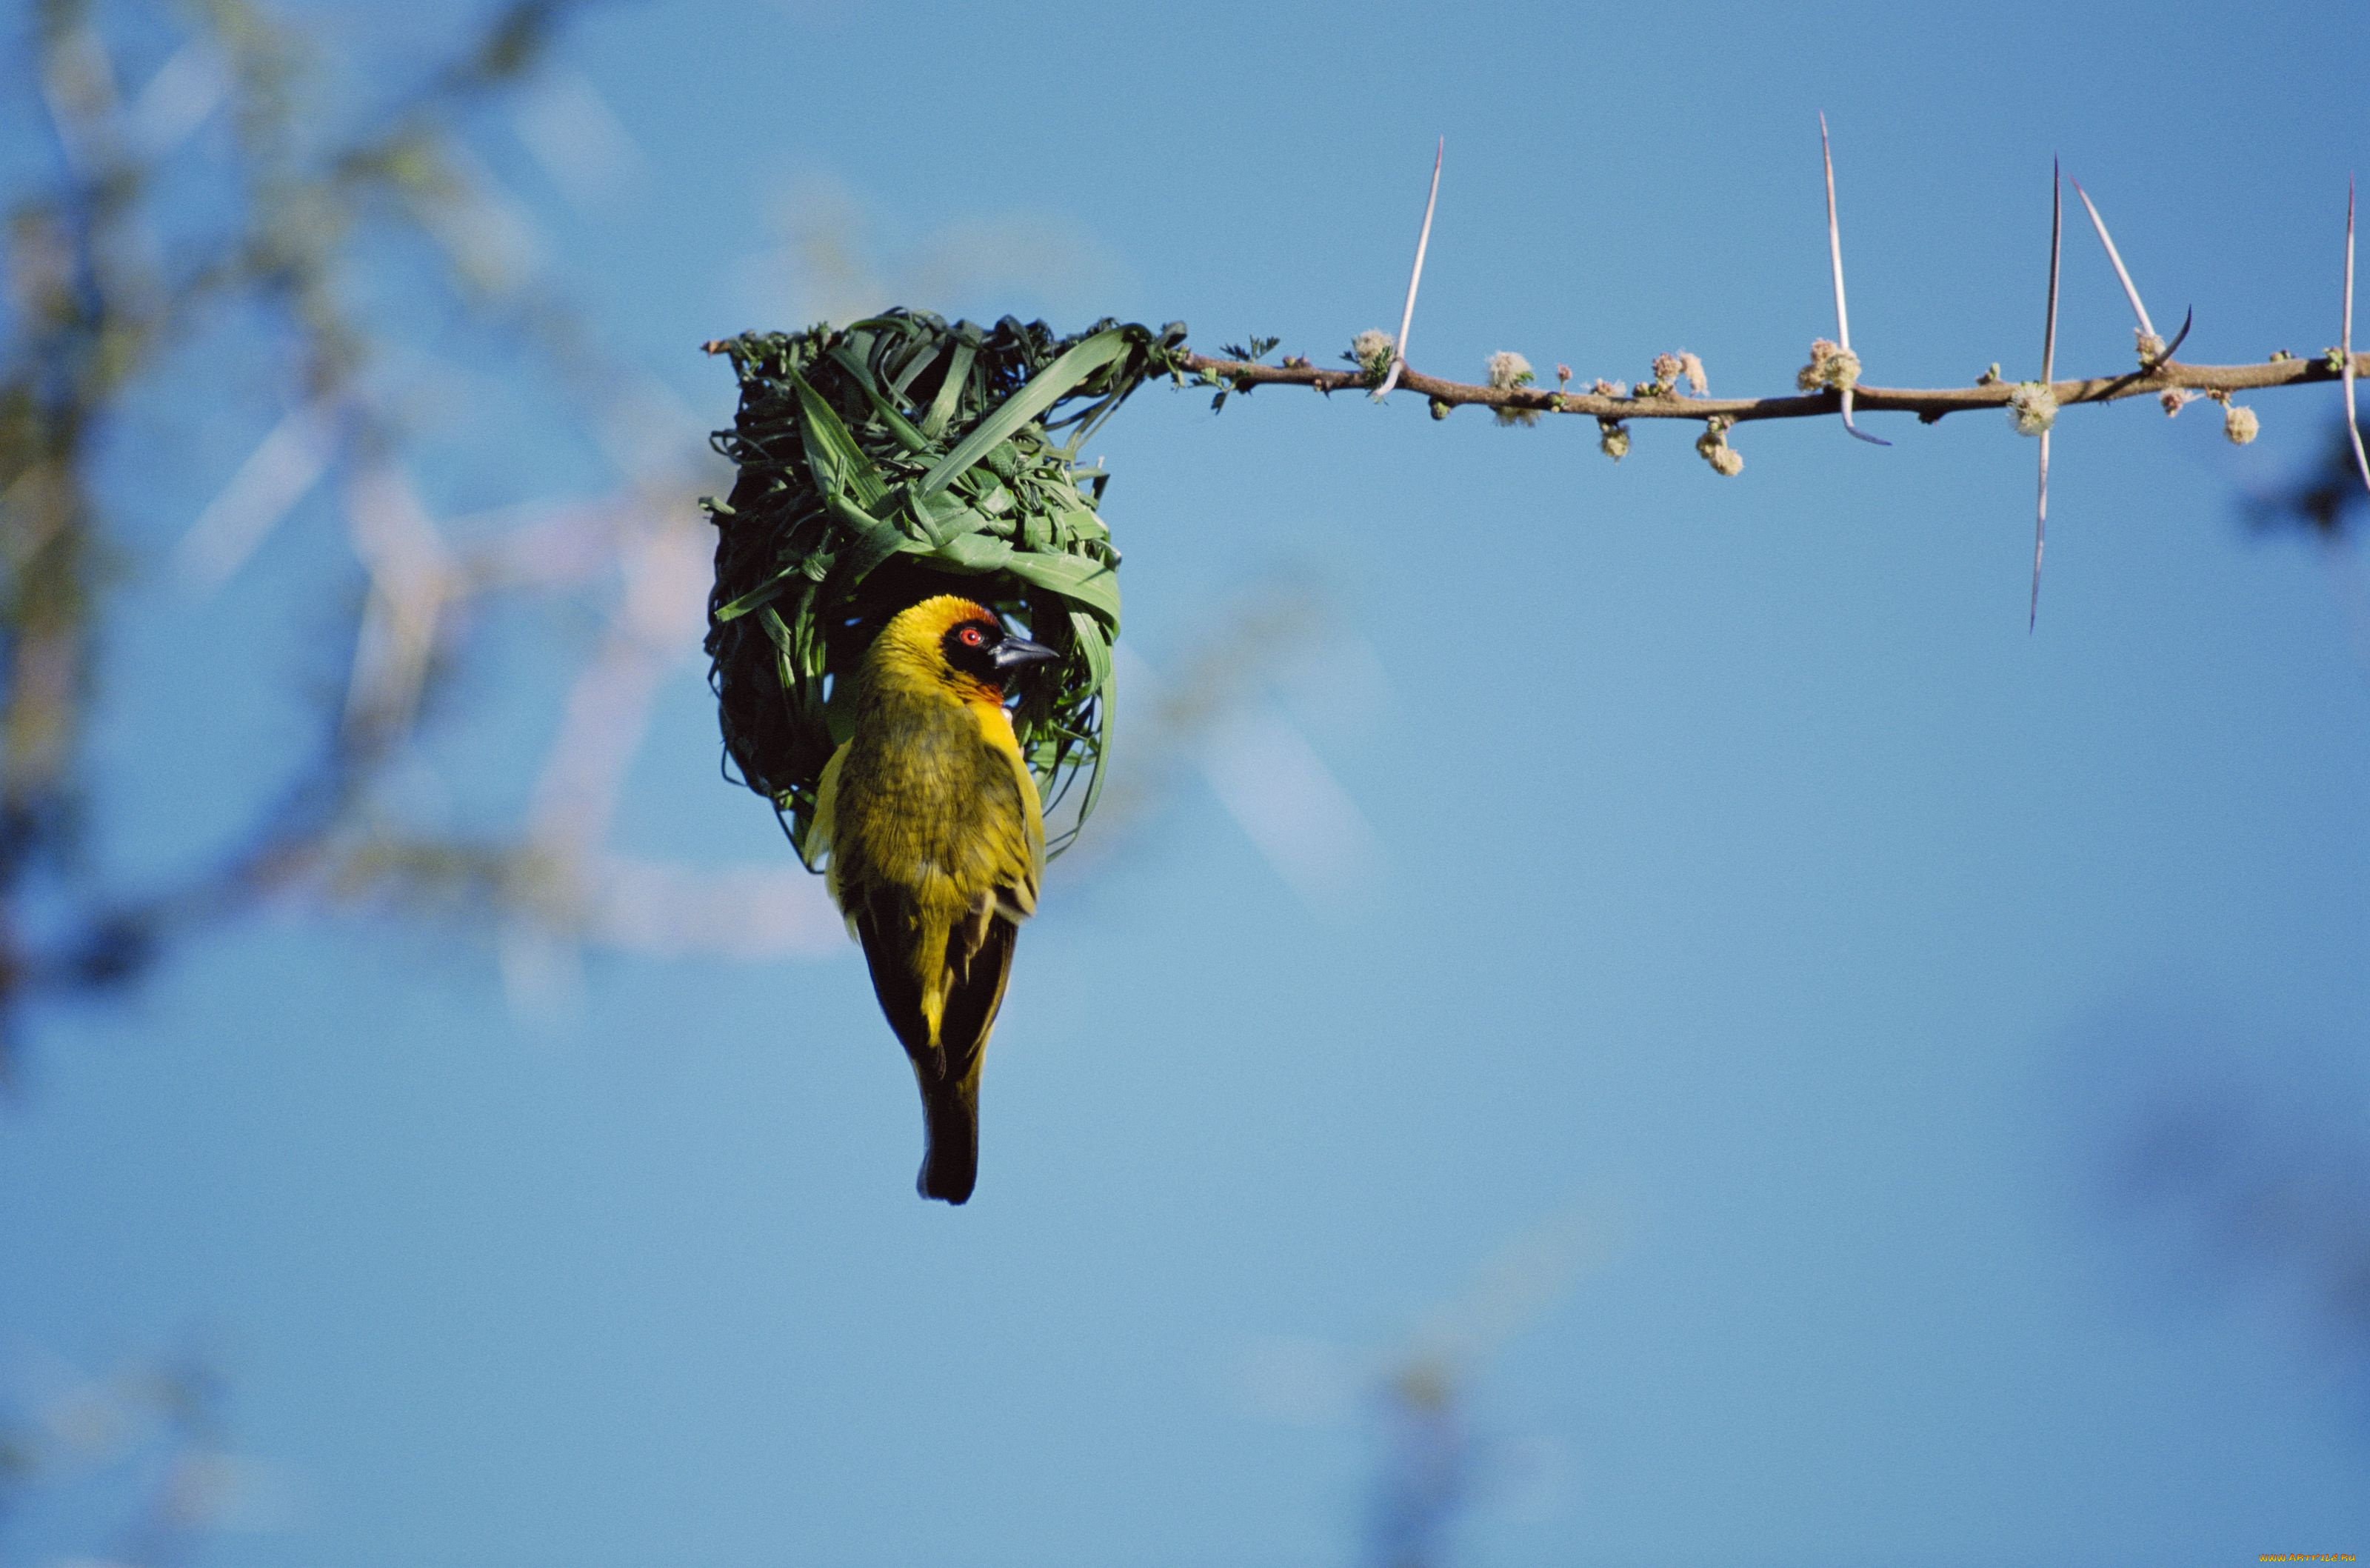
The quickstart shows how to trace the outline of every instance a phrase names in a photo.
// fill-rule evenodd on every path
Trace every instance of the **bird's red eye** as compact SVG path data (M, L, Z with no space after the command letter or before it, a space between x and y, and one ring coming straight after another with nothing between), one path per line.
M984 640L982 631L977 627L966 627L961 632L959 640L967 646L977 647L982 645Z

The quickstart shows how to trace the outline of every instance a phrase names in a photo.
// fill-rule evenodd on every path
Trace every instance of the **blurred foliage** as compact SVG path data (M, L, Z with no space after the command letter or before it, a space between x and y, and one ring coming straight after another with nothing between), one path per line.
M729 502L708 503L719 528L708 647L725 742L747 785L774 802L808 862L817 858L807 839L823 768L850 729L851 673L889 617L926 597L955 591L1018 619L1064 658L1030 686L1014 718L1023 750L1052 808L1079 771L1087 778L1080 822L1099 795L1112 686L1110 650L1119 629L1118 553L1098 511L1106 475L1077 466L1079 444L1152 375L1180 375L1181 323L1155 331L1106 320L1072 338L1007 317L992 329L896 309L843 329L742 336L709 347L731 356L742 387L736 426L716 439L740 472Z
M2295 528L2327 538L2343 537L2370 510L2370 489L2365 490L2342 418L2330 426L2320 458L2286 483L2250 498L2246 506L2247 516L2256 527L2268 530Z
M38 1398L0 1404L0 1562L63 1562L148 1568L187 1559L204 1538L227 1524L260 1525L274 1510L276 1469L233 1453L225 1447L223 1385L205 1357L184 1352L127 1362L103 1376L86 1376L62 1363L45 1363L47 1387Z
M2295 1068L2268 1054L2232 1051L2225 1060L2248 1063L2204 1080L2158 1090L2143 1098L2111 1147L2107 1188L2127 1217L2169 1233L2183 1274L2284 1299L2296 1324L2335 1355L2350 1377L2370 1374L2370 1146L2334 1107L2360 1103L2360 1085L2282 1083L2275 1075Z
M110 989L142 974L168 939L247 905L317 865L417 719L416 690L380 689L324 715L311 756L259 807L244 837L178 886L130 897L100 882L90 841L88 736L109 606L127 581L121 511L144 498L109 494L98 478L102 450L171 352L227 320L249 322L288 352L292 398L328 421L343 463L361 467L401 447L405 432L362 392L373 337L349 308L351 276L366 251L401 232L454 232L475 198L448 127L470 102L510 91L537 68L570 7L556 0L525 0L499 10L476 40L351 133L332 136L305 95L307 50L293 28L247 0L98 6L89 0L37 0L24 59L55 137L48 167L9 196L5 223L7 312L0 342L0 1064L19 1002L35 994ZM118 56L155 52L159 36L174 40L156 80L177 71L208 119L216 101L230 129L224 155L203 157L135 116L117 87ZM465 255L454 258L454 286L469 294L485 282Z
M1436 1568L1449 1558L1455 1530L1470 1505L1473 1481L1473 1444L1463 1409L1465 1399L1453 1368L1444 1364L1419 1358L1399 1368L1382 1389L1380 1412L1384 1447L1370 1504L1365 1562L1373 1568Z
M1345 624L1312 580L1298 572L1277 572L1254 581L1231 603L1214 606L1179 663L1157 670L1140 663L1132 674L1124 765L1114 770L1099 808L1098 833L1075 847L1062 864L1065 873L1099 865L1129 844L1133 834L1161 809L1178 780L1191 776L1195 759L1207 760L1227 720L1261 693L1270 676L1295 660L1340 660Z

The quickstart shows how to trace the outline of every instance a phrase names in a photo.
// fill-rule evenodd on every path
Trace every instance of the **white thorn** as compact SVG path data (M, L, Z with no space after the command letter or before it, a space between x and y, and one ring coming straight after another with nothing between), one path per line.
M1406 363L1405 349L1409 331L1436 203L1442 163L1444 156L1444 134L1436 146L1435 164L1398 333L1394 341L1392 362L1383 382L1373 394L1374 400L1381 401L1396 386Z
M2354 285L2354 185L2350 177L2344 281L2344 296L2341 343L2341 376L2346 428L2359 472L2366 486L2370 488L2370 455L2366 455L2356 413L2355 379L2351 335Z
M2077 180L2073 180L2075 187L2087 210L2134 310L2141 330L2150 338L2157 336L2134 284L2098 211Z

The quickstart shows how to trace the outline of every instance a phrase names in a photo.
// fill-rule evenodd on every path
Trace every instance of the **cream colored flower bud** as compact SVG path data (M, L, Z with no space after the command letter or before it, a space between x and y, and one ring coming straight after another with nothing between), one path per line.
M1842 390L1855 386L1860 374L1860 362L1854 352L1831 340L1820 339L1813 341L1810 352L1810 363L1798 373L1798 388L1808 393L1825 387Z
M1743 456L1726 443L1726 421L1716 421L1709 423L1695 444L1696 449L1716 472L1725 477L1731 477L1740 472L1743 465Z
M1617 462L1627 455L1630 446L1630 434L1626 426L1615 421L1600 421L1600 449L1606 456Z
M1488 384L1494 389L1507 390L1533 385L1536 380L1532 365L1524 355L1511 351L1501 351L1490 356L1486 365ZM1497 423L1503 426L1535 426L1539 417L1538 409L1500 407L1493 409Z
M1693 393L1700 397L1708 393L1708 377L1703 363L1697 355L1690 352L1682 352L1679 357L1681 372Z
M1487 363L1487 380L1490 387L1503 389L1534 384L1535 379L1533 367L1524 355L1511 351L1501 351L1490 355Z
M2053 427L2059 408L2049 386L2037 382L2019 383L2010 395L2008 410L2012 424L2019 434L2036 437Z
M2260 421L2253 409L2232 403L2226 407L2224 427L2226 437L2234 444L2245 445L2255 440L2260 432Z

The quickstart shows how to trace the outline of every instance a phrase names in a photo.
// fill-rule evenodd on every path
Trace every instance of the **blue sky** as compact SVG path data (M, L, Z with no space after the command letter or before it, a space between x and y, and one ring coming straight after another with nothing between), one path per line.
M2370 692L2348 640L2346 563L2243 526L2239 500L2318 456L2337 401L2327 387L2261 396L2261 441L2232 448L2211 409L2075 409L2060 423L2040 627L2025 630L2033 449L1996 417L1870 420L1890 451L1809 421L1743 429L1743 474L1715 478L1675 429L1643 428L1616 468L1581 420L1529 430L1271 389L1226 408L1153 388L1100 436L1128 594L1127 641L1152 672L1186 668L1266 584L1309 584L1324 629L1256 693L1252 717L1305 740L1372 834L1335 882L1298 886L1193 777L1087 869L1051 877L990 1055L981 1194L961 1212L915 1200L913 1090L850 949L807 962L599 959L569 1025L522 1022L480 944L399 925L276 919L186 951L130 1004L47 1019L22 1101L0 1113L0 1350L53 1380L192 1336L217 1349L236 1448L270 1465L280 1502L199 1560L267 1564L1349 1562L1374 1462L1374 1384L1472 1307L1511 1246L1536 1297L1468 1367L1488 1480L1458 1539L1470 1562L2250 1562L2259 1552L2370 1550L2361 1386L2274 1254L2232 1270L2134 1219L2094 1176L2104 1147L2201 1061L2330 1113L2312 1137L2359 1136L2370 927ZM1856 347L1880 385L2036 373L2053 155L2098 198L2159 323L2197 307L2184 359L2226 363L2334 341L2342 218L2370 23L2358 8L1733 7L897 7L652 4L593 15L564 52L639 148L638 174L603 205L574 207L506 117L471 126L473 145L545 225L557 275L630 361L723 425L732 389L696 344L748 326L797 327L863 286L930 286L945 313L1189 320L1201 345L1267 331L1320 362L1396 315L1434 136L1448 151L1413 359L1470 379L1493 350L1630 380L1662 349L1700 352L1719 394L1779 390L1831 327L1815 114L1833 125ZM253 691L299 641L285 596L340 548L302 515L225 600L197 606L136 577L102 744L128 758L99 806L153 874L236 813L244 748L287 727ZM635 765L619 829L634 847L723 864L788 853L760 802L717 781L710 701L685 665ZM506 461L453 437L421 490L453 513L604 485L598 460L522 421ZM157 401L192 455L140 539L165 549L279 411L263 398L204 421L188 383ZM2060 373L2126 364L2130 318L2091 236L2068 227ZM426 60L466 7L312 13L347 50ZM570 657L561 632L505 650L490 709L526 710ZM535 743L489 720L470 799L516 800ZM90 1544L48 1516L0 1543L29 1562ZM139 743L163 733L196 748L190 776ZM827 231L854 259L827 276L810 240Z

